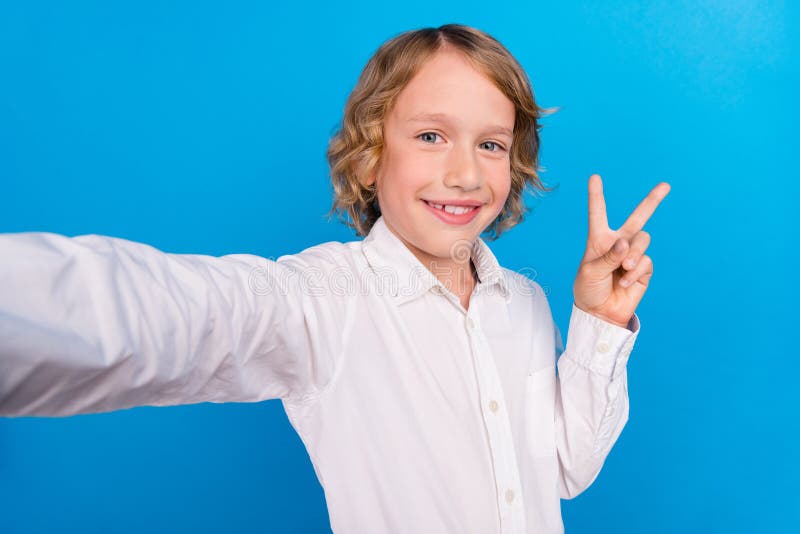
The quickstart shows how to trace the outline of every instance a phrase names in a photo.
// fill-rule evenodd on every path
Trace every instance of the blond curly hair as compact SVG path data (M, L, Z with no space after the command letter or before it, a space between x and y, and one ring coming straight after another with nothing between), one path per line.
M538 164L540 117L554 113L559 108L541 108L536 104L530 82L524 70L507 49L497 40L481 30L458 24L448 24L435 28L426 28L405 32L383 43L368 61L345 105L341 127L330 139L327 155L335 198L327 217L338 214L343 222L361 236L367 235L380 214L374 183L365 187L364 182L379 166L384 143L383 132L384 119L395 98L427 60L438 50L448 45L462 52L475 68L486 75L516 107L515 122L510 157L511 185L509 195L501 212L484 231L492 241L521 221L529 209L523 202L523 194L527 185L536 194L552 191L540 181Z

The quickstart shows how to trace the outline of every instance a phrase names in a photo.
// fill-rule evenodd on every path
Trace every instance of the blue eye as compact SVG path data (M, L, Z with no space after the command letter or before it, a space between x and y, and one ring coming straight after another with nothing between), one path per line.
M440 135L434 132L425 132L417 136L417 138L421 138L423 136L429 135L436 136Z
M497 149L489 149L490 152L498 152L507 150L503 146L498 143L491 141L482 143L482 145L493 145ZM422 140L429 144L435 144L435 137L441 137L440 134L433 132L425 132L417 136L418 139L424 136L434 136L434 142L429 142L424 139Z
M482 144L487 145L493 145L497 147L499 149L497 150L489 150L492 152L503 151L506 149L499 144L494 142L489 141L491 142L486 142Z

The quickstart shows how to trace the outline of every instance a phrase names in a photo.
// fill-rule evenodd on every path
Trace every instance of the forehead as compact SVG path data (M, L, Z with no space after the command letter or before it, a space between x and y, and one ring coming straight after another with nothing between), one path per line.
M427 118L433 120L446 116L463 118L467 122L497 122L509 128L514 126L515 106L485 74L475 68L461 52L448 50L439 50L421 66L419 70L397 96L391 113L396 120L406 121L416 118Z

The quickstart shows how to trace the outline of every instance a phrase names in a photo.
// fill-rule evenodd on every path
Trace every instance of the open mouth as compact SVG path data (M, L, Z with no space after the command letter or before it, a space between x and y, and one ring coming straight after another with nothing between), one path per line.
M469 223L476 217L480 210L481 205L456 205L433 202L422 199L427 208L439 219L444 222L451 225L461 225Z
M444 211L451 214L460 215L470 212L478 208L475 206L460 206L437 204L433 203L426 200L424 202L429 206L435 209L439 210Z

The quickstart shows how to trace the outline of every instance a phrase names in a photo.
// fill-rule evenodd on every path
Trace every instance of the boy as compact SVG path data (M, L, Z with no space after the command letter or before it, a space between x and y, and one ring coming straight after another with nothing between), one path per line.
M643 225L669 190L667 183L656 186L618 231L608 228L599 176L589 180L589 237L574 285L574 302L565 351L540 285L501 266L479 235L488 228L497 236L523 219L522 192L527 185L543 189L536 174L539 112L523 70L501 44L483 32L457 24L404 33L385 43L369 61L346 106L342 129L331 141L328 153L335 192L333 210L346 214L363 241L323 243L273 261L244 253L219 257L166 254L144 244L98 235L67 237L49 233L0 234L0 273L5 285L0 300L0 415L63 415L114 410L133 406L279 399L305 446L325 492L333 532L518 533L563 532L559 498L572 498L592 483L628 417L626 362L640 327L635 311L653 272Z

